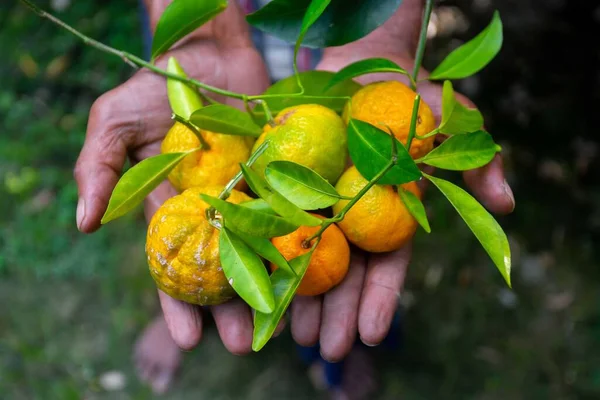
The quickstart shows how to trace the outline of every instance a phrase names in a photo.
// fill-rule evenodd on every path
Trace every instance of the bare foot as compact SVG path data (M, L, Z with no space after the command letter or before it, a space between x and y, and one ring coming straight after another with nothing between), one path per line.
M162 394L167 391L181 362L182 356L180 350L171 337L163 317L159 316L154 319L146 328L135 344L134 357L137 375L141 381L149 385L155 394Z

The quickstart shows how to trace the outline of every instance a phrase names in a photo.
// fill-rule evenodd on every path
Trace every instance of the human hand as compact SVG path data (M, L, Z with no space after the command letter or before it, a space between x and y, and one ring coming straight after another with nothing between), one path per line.
M136 162L160 153L160 143L172 124L165 79L146 70L141 70L125 83L103 95L94 103L90 112L86 139L75 168L75 175L79 190L79 201L77 209L77 226L83 232L92 232L99 228L100 221L127 157ZM269 83L265 66L258 52L253 47L245 21L235 1L231 3L227 10L197 31L187 37L173 49L157 60L157 65L164 69L169 56L176 57L189 76L216 87L251 94L263 93ZM210 308L224 344L232 353L242 353L250 351L252 326L250 311L242 301L239 299ZM190 349L196 346L202 335L202 317L199 307L175 300L159 291L159 298L170 333L177 345L183 349ZM147 197L144 205L148 221L166 199L177 193L169 183L164 183ZM153 27L169 1L147 1ZM238 106L242 105L227 98L215 98L219 101Z
M411 243L398 250L390 253L370 254L353 250L348 274L341 284L321 297L296 297L291 306L291 330L294 338L300 345L311 346L320 341L321 356L333 362L342 359L351 349L358 332L362 341L368 345L376 345L384 339L390 328L411 255ZM421 22L423 7L423 0L405 0L396 14L381 27L363 39L344 46L327 49L317 69L336 72L347 65L365 58L376 57L388 58L409 71L413 70L415 53ZM464 181L475 195L490 211L500 214L510 213L514 207L514 199L510 188L504 178L501 155L497 155L488 165L479 169L464 172ZM431 108L439 124L441 116L441 85L425 81L418 85L418 90L424 100ZM397 74L374 74L358 78L359 82L363 84L384 80L398 80L408 85L409 81L405 76ZM457 94L459 101L470 107L474 107L473 103L464 96ZM426 76L427 72L421 69L420 77Z

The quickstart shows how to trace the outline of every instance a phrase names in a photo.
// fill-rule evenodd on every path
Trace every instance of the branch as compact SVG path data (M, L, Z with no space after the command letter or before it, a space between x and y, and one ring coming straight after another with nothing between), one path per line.
M194 79L179 76L159 68L152 64L130 53L113 48L95 40L85 35L66 23L43 10L34 4L29 0L19 0L22 2L34 12L41 17L46 19L66 30L82 40L84 44L88 45L105 53L116 55L129 65L135 68L141 67L146 68L160 75L200 88L229 97L243 100L248 97L244 94L233 92L217 88L203 83Z
M426 0L426 3L421 28L418 45L415 57L415 62L412 75L411 84L412 89L416 91L416 82L418 79L418 75L422 62L424 55L425 48L427 40L427 32L433 5L433 0Z

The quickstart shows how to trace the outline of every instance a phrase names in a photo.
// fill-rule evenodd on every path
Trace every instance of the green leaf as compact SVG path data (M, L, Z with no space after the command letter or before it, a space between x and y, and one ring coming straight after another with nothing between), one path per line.
M258 256L234 233L225 227L221 229L219 236L219 250L221 263L224 273L227 278L229 283L240 297L249 305L256 310L267 314L273 312L275 304L273 292L270 283L270 279L264 264Z
M366 122L354 119L351 119L348 125L348 145L351 158L354 164L363 177L368 180L373 179L390 162L392 154L392 140L389 134ZM421 176L421 172L407 151L405 147L394 138L397 148L397 164L393 167L380 179L379 184L400 184L418 180Z
M256 124L248 113L239 110L233 107L219 104L207 106L194 112L190 118L190 122L199 128L216 133L245 136L259 137L262 132L262 128Z
M304 104L317 104L325 106L339 113L341 113L348 99L343 96L350 98L355 92L361 88L361 85L351 80L335 85L328 89L326 88L334 74L328 71L306 71L299 74L300 79L305 90L303 96L282 96L301 92L294 75L276 82L263 93L270 96L275 95L283 95L279 97L267 98L266 101L271 111L275 114L288 107ZM261 107L255 107L254 112L260 117L263 124L267 122ZM334 97L332 98L322 98L324 97Z
M128 170L119 180L112 193L106 212L102 218L101 223L105 224L122 216L130 211L143 201L146 196L167 178L168 174L188 155L200 149L199 148L187 152L175 153L168 153L146 158Z
M288 262L279 251L272 243L269 239L249 235L237 232L235 232L243 241L259 255L265 259L273 263L287 272L295 275L295 274Z
M202 107L202 102L199 94L196 89L180 81L171 78L167 78L167 87L168 99L173 113L185 119L189 119L192 113ZM169 57L167 71L182 77L187 78L185 71L174 57Z
M453 136L449 138L418 161L432 166L444 169L460 171L469 170L481 167L489 163L500 148L494 141L490 134L484 131L478 131L476 132Z
M267 203L262 199L254 199L244 202L243 202L238 205L245 207L255 210L268 213L271 214L276 215L275 211L271 208L269 204Z
M371 59L366 59L355 62L345 67L335 74L327 86L328 87L333 86L339 83L365 74L387 72L399 73L408 75L408 72L390 60L383 58L369 58Z
M240 164L245 179L251 190L268 203L274 211L291 222L300 226L321 226L322 220L307 213L292 203L279 193L271 188L266 181L259 176L256 172L242 164Z
M225 225L233 230L253 236L268 238L279 236L283 236L296 230L299 226L283 218L270 213L256 210L240 205L233 204L205 194L201 194L201 198L207 203L219 211L225 220Z
M472 75L478 72L482 69L497 55L501 48L503 40L502 23L498 12L496 11L490 24L479 34L473 39L451 52L429 76L428 79L432 80L449 79L461 79Z
M301 82L298 76L297 61L297 56L302 42L308 30L316 21L323 13L329 4L330 4L331 0L312 0L309 4L307 9L302 19L301 28L296 41L294 49L293 60L293 66L297 82L301 85Z
M291 202L302 209L311 210L326 208L336 203L341 197L330 183L313 170L302 165L289 161L273 161L267 165L265 172L266 179L272 187L284 196Z
M450 81L445 81L443 86L442 105L442 119L438 131L450 135L467 133L479 130L483 124L483 118L479 110L466 107L456 100L452 84Z
M256 352L263 348L266 343L270 340L279 322L288 308L305 273L310 262L315 246L310 251L302 255L291 260L290 264L297 275L295 276L287 273L281 269L277 269L271 276L271 285L273 289L275 304L274 310L269 314L263 313L256 311L254 318L254 328L252 349Z
M416 220L427 233L431 233L431 230L425 209L423 204L419 198L413 193L399 186L398 193L400 197L407 209Z
M445 180L424 174L445 196L457 211L482 245L506 281L509 287L511 286L510 276L511 266L511 257L509 244L506 235L500 226L488 211L469 194L459 187Z
M177 0L169 4L159 19L154 35L152 46L152 59L156 58L167 50L178 41L207 22L226 9L227 5L227 0Z
M319 18L311 26L302 42L303 46L315 48L338 46L355 41L365 36L380 26L391 17L401 4L402 0L331 0L331 3ZM273 0L259 10L246 17L250 24L291 44L296 43L306 14L312 0ZM321 1L314 7L321 7L323 2Z
M308 30L317 20L320 17L331 2L331 0L312 0L309 4L305 13L302 20L300 32L296 41L295 54L296 55L302 41Z

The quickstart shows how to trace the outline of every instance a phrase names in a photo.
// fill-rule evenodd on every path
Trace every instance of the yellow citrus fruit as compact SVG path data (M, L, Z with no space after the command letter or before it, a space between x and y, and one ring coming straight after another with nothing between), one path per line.
M239 163L246 162L250 155L254 139L249 137L220 134L207 131L200 131L210 148L206 150L201 150L193 153L184 158L173 170L168 176L169 180L177 190L182 191L192 187L217 185L226 185L240 170ZM176 122L169 131L163 141L161 147L161 153L185 152L200 147L200 142L195 133L183 124Z
M266 125L262 134L255 143L254 150L267 139L271 142L266 151L255 163L253 167L260 175L264 175L265 168L273 160L284 160L296 162L314 170L334 185L345 168L347 159L347 138L345 125L340 117L332 110L321 105L309 104L291 107L284 109L274 118L275 126Z
M217 185L203 188L198 187L189 189L165 202L153 216L148 227L146 243L146 251L150 272L159 289L172 297L192 304L207 305L220 304L234 297L235 293L223 273L219 256L219 231L209 224L204 213L209 206L199 197L203 193L213 196L218 196L222 188ZM251 199L246 194L233 190L227 201L237 204Z
M407 209L393 186L375 185L354 205L338 225L349 241L361 249L371 252L386 252L398 249L408 242L413 236L417 228L417 222ZM355 167L351 167L341 176L336 186L338 193L344 196L354 197L368 182ZM420 190L414 181L400 186L421 198ZM335 214L339 213L347 204L348 200L341 200L332 207Z
M406 145L409 132L416 93L407 86L397 81L384 81L366 85L356 92L346 106L343 113L344 121L347 123L351 117L371 124L386 132L392 131L395 137L402 143ZM435 118L429 106L421 99L419 108L416 132L419 136L426 135L436 128ZM435 136L421 140L414 138L411 144L410 154L415 159L422 157L432 150L434 144Z
M350 260L350 248L344 235L336 225L332 224L325 231L311 258L309 265L297 291L297 295L314 296L325 293L341 282L347 274ZM295 231L285 236L272 238L272 242L286 259L290 260L306 253L311 250L303 247L303 242L318 231L319 227L309 227L303 226ZM276 270L277 266L271 263L271 270Z

